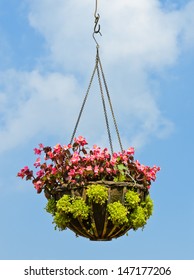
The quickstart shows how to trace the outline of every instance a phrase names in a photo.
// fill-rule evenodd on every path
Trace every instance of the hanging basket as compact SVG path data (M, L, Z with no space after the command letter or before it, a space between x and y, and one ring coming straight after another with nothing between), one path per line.
M52 148L50 147L45 147L41 144L33 150L38 156L34 164L37 171L30 170L27 166L23 168L18 172L18 176L27 180L31 180L38 194L43 191L48 201L46 209L53 217L53 222L59 230L64 230L68 228L76 233L76 235L86 237L92 240L110 240L121 236L131 229L136 230L145 226L146 222L152 213L153 203L149 195L149 191L151 180L155 181L156 173L160 168L155 166L153 167L142 165L133 157L134 151L132 147L125 151L119 152L112 155L109 153L107 148L102 149L95 145L90 151L85 147L87 143L84 137L80 137L74 139L74 143L62 146L58 144ZM44 162L41 162L41 154L44 153Z
M46 209L49 212L54 216L54 222L59 229L63 230L68 228L74 232L78 236L86 237L94 241L109 241L113 238L117 238L124 235L131 229L135 230L140 227L144 227L148 218L150 217L152 210L153 204L149 196L148 189L142 185L135 185L131 183L123 182L99 181L87 183L89 184L83 187L73 188L68 190L66 186L57 189L52 195L52 198L48 202ZM74 210L73 210L75 202L83 202L76 205ZM46 192L46 196L48 199L48 195Z

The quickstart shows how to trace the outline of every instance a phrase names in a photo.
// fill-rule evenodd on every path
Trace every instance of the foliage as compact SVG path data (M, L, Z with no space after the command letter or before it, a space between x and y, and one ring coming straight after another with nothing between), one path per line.
M56 206L56 200L54 198L50 198L52 199L49 199L45 208L46 211L51 214L54 215L57 209Z
M55 229L58 228L60 230L65 230L68 226L68 225L71 220L66 213L60 212L56 212L54 218L53 223L57 224L56 225Z
M148 195L145 200L145 202L144 200L141 204L141 206L144 210L146 217L147 220L152 214L153 210L153 202L149 195Z
M146 224L146 219L147 221L144 209L140 206L136 206L138 207L134 210L134 212L130 214L129 221L133 228L135 230L142 227Z
M54 215L54 222L58 228L62 230L66 228L73 217L75 220L76 218L83 219L87 220L89 213L89 207L81 197L72 197L68 195L63 195L57 202L54 207L54 199L49 199L46 206L46 211Z
M114 202L109 204L108 203L107 210L109 214L110 215L108 219L110 219L115 226L119 226L124 224L129 222L128 221L127 215L128 211L126 207L122 205L120 201L116 201L118 202Z
M85 202L81 197L77 197L73 199L70 211L73 216L73 218L77 218L86 219L88 218L89 210L88 204L87 206Z
M140 201L140 198L137 192L130 190L129 189L125 196L126 203L128 208L131 209L135 209L138 205Z
M62 212L68 214L71 212L71 197L68 195L63 195L63 197L57 201L56 208L57 206L57 211Z
M138 160L134 160L134 148L132 147L121 152L110 154L107 148L102 149L95 144L91 150L86 148L87 142L81 135L80 137L74 139L74 144L64 145L57 144L52 148L39 143L39 147L34 149L34 153L38 156L34 164L34 166L37 171L30 170L28 166L26 166L20 170L17 175L18 176L27 180L31 180L38 193L41 193L43 189L47 194L52 194L58 187L81 187L85 185L90 181L94 181L105 180L118 182L119 181L123 182L123 181L143 184L146 187L150 189L151 181L155 181L157 172L161 169L156 166L151 167L140 164Z
M101 204L105 203L108 199L108 189L104 186L97 184L98 185L93 184L88 187L87 192L86 192L89 199L89 201L95 202L95 203L103 205Z
M145 200L141 201L141 200L137 192L130 190L125 194L126 205L129 210L129 216L128 214L129 222L129 223L134 230L139 229L137 228L143 227L146 223L146 222L152 214L153 210L153 202L149 195L146 196Z
M45 209L54 216L54 221L53 221L60 230L64 230L68 225L71 221L71 219L75 219L84 220L88 223L93 220L91 219L92 212L92 204L97 203L101 205L107 201L108 197L108 189L106 186L97 184L99 185L90 185L87 190L85 199L79 196L64 195L57 201L52 198L48 200L47 205ZM142 201L138 193L134 190L128 190L125 195L125 203L123 204L119 201L108 203L107 208L107 215L109 221L111 221L114 226L118 227L120 226L128 228L132 228L135 230L142 227L146 224L147 220L151 215L153 210L153 202L149 195ZM95 225L91 223L91 230Z

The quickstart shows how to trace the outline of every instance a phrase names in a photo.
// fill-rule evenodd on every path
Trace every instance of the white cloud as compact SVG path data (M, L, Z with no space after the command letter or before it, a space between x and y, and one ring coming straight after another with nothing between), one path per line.
M0 151L13 147L43 131L47 134L52 133L58 135L72 130L79 108L81 100L86 89L95 61L95 44L92 39L94 3L89 0L80 1L76 0L58 0L54 1L48 0L28 0L29 6L29 22L31 26L40 32L45 39L49 50L47 65L55 66L55 72L50 72L48 67L45 75L37 70L30 72L19 72L12 70L5 72L0 79L1 88L0 99L3 105L0 106L1 121L0 142ZM96 36L100 44L101 57L114 105L124 144L132 143L138 146L143 146L150 137L165 137L173 130L173 124L162 114L157 101L157 92L152 88L149 76L150 70L157 71L174 64L185 47L193 46L194 36L192 28L194 16L194 1L190 1L186 6L176 10L164 10L158 0L135 0L131 1L125 0L99 1L99 8L102 37ZM104 135L103 116L100 101L96 94L99 90L95 81L80 127L81 134L103 142ZM44 70L44 59L40 68ZM71 77L66 73L72 73Z
M38 133L42 133L42 131L49 134L60 134L62 130L65 136L66 131L71 129L72 124L69 120L75 107L77 107L79 99L76 95L79 91L75 79L71 76L66 76L56 73L52 73L45 75L41 75L38 71L28 72L17 72L12 70L1 74L0 82L4 89L0 94L0 99L3 99L4 107L2 111L4 118L4 122L1 126L0 137L0 151L4 151L25 142Z
M193 34L192 30L193 14L193 0L186 7L179 10L165 11L158 0L135 0L131 1L125 0L119 1L113 0L99 1L99 10L101 17L100 21L103 37L97 36L97 40L99 41L107 63L114 62L118 64L120 60L126 60L131 63L140 65L146 67L153 67L160 68L164 66L173 64L176 60L181 50L179 45L178 38L182 32L186 35ZM46 39L51 52L51 57L55 63L61 64L66 69L81 71L87 67L87 62L91 61L94 46L91 37L93 30L93 24L94 20L93 16L94 4L87 0L82 1L72 0L63 1L59 0L54 2L46 0L39 0L28 1L31 3L31 12L29 16L30 24L40 32Z

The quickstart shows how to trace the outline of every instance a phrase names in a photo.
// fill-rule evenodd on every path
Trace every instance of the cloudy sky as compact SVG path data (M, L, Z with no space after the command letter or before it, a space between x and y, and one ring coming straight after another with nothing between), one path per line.
M158 164L161 168L158 180L153 184L151 192L155 205L155 212L144 231L130 232L128 237L123 237L111 242L97 243L76 237L70 231L58 232L53 230L52 219L44 211L45 200L42 195L37 195L30 183L20 181L16 176L19 169L25 165L32 165L34 161L33 149L40 141L50 146L57 143L68 144L94 67L96 48L92 35L94 24L95 1L61 0L0 0L0 169L0 195L1 199L0 210L1 216L0 259L121 259L190 259L194 257L194 191L192 178L193 170L193 147L194 135L193 131L194 107L193 89L194 85L194 1L190 0L122 0L118 1L114 0L99 1L98 9L102 36L95 35L100 47L100 54L124 148L133 145L136 150L136 157L142 162L149 165ZM86 137L90 144L108 145L98 84L95 79L77 133ZM114 130L112 131L113 140L116 150L118 146Z

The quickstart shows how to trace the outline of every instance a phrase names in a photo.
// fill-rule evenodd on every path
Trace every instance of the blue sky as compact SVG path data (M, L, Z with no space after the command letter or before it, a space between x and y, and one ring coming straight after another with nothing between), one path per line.
M41 195L37 195L31 184L16 177L17 172L25 165L32 166L34 160L33 149L41 142L50 145L69 142L81 102L86 90L95 60L95 45L92 39L94 3L89 0L80 1L76 0L57 1L43 0L0 0L0 178L0 214L1 218L0 229L0 259L194 259L194 208L193 167L194 137L193 128L194 110L193 79L194 65L194 1L122 0L99 1L99 8L102 37L98 38L100 45L100 53L119 126L124 147L135 146L137 159L142 163L161 166L161 171L151 190L151 195L154 201L154 213L143 231L129 232L129 235L110 242L92 242L86 239L76 237L68 230L64 232L55 231L51 217L44 210L46 199ZM95 82L77 133L86 137L90 144L108 145L100 100L97 94L98 88Z

